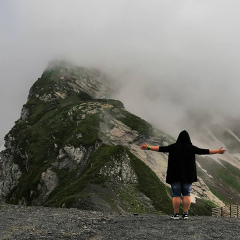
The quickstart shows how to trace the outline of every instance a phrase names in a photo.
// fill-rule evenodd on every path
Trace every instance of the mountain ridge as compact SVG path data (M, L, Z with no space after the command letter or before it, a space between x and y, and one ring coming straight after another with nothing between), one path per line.
M165 182L167 162L167 154L140 150L139 145L144 142L154 145L165 145L173 143L175 139L152 126L142 119L132 114L125 109L123 103L118 100L111 99L112 92L110 80L105 74L98 70L79 67L61 61L50 64L39 79L35 82L30 90L27 103L23 106L20 118L15 125L5 137L5 149L1 153L0 171L1 199L10 203L28 205L39 205L61 207L74 207L85 209L95 209L105 211L151 213L163 212L167 213L171 212L171 196L169 187ZM199 182L193 185L193 192L197 197L197 204L191 206L192 214L211 214L211 207L225 204L213 192L215 182L207 185L209 175L207 165L201 157L198 161L200 168Z

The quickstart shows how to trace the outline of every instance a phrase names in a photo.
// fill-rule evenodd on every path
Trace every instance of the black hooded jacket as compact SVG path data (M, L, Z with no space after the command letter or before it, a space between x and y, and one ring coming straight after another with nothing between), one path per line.
M195 154L201 155L208 154L209 154L209 149L202 149L192 145L190 137L187 131L183 130L179 135L177 140L175 144L172 144L168 146L159 146L159 152L169 152L168 166L167 173L166 182L170 184L174 182L192 183L197 181L197 174L196 169Z

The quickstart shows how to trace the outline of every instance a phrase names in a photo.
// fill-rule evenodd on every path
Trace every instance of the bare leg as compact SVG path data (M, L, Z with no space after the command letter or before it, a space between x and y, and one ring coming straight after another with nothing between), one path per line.
M179 213L179 209L181 201L181 198L179 197L173 197L172 200L173 207L174 211L174 213Z
M183 202L182 200L183 208L183 209L185 213L189 213L188 212L191 202L191 200L190 196L183 196Z

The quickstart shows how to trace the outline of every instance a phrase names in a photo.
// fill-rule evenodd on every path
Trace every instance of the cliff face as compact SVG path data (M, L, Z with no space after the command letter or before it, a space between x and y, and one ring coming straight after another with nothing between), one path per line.
M97 70L78 67L62 62L50 64L41 77L35 83L30 90L27 103L23 106L20 118L15 125L5 137L5 150L1 152L0 173L0 193L2 200L16 204L53 206L58 207L75 207L83 209L107 211L150 213L163 212L168 213L172 212L170 189L165 183L167 160L166 154L140 150L139 145L144 142L154 145L166 145L175 142L173 138L162 132L153 128L150 124L125 110L121 102L110 98L113 91L109 80L104 74ZM196 214L209 214L210 200L217 205L223 204L221 200L214 195L202 179L206 175L203 174L193 188L193 192L201 199L199 204L192 205L192 211Z

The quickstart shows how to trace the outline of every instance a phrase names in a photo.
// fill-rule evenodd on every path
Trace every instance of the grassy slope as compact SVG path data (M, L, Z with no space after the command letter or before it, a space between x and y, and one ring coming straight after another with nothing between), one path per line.
M236 195L236 192L240 193L240 171L236 168L230 164L224 161L220 160L221 164L218 163L209 158L199 158L198 160L202 167L207 170L208 174L210 174L213 178L209 178L206 174L199 169L198 171L200 175L213 193L219 198L223 201L227 203L238 204L239 202L239 196Z
M119 146L114 146L102 145L99 149L90 156L89 168L87 170L82 176L73 180L72 176L63 176L61 183L62 186L60 186L54 190L49 199L45 204L49 206L61 206L64 204L68 206L74 205L75 202L85 197L86 188L88 188L90 184L99 184L104 188L112 187L108 183L115 180L104 176L99 173L100 170L107 162L112 161L113 158L120 159L120 156L127 154L131 158L130 163L134 170L135 170L139 180L139 184L125 184L122 188L120 183L116 183L114 187L114 191L118 191L120 195L120 199L125 200L123 204L119 203L123 207L124 203L127 211L147 212L148 210L142 204L141 208L136 206L142 202L137 198L138 196L137 191L139 190L152 200L154 208L159 211L169 212L171 207L171 202L168 191L164 184L160 181L150 168L130 153L125 147ZM117 205L110 201L116 197L111 195L109 190L109 194L102 196L113 208ZM128 204L126 201L131 196Z

